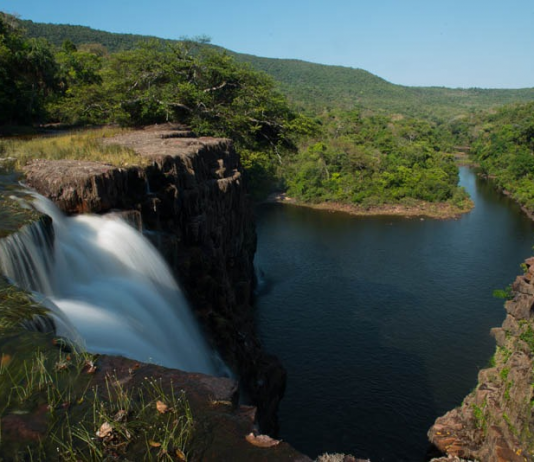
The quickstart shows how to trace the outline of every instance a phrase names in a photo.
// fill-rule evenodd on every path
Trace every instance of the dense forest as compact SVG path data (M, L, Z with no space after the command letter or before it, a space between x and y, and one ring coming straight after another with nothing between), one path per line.
M77 45L66 39L59 48L43 38L30 38L16 19L5 14L0 19L0 59L2 72L0 76L0 100L3 110L0 116L0 124L6 125L56 123L78 126L105 124L118 124L124 126L135 126L172 121L185 123L198 135L224 136L232 138L241 154L244 163L258 189L272 177L275 161L285 153L296 149L297 137L313 130L314 123L290 108L285 98L274 89L274 82L270 77L234 60L229 55L195 41L168 43L153 40L141 42L135 49L111 53L101 44Z
M472 156L478 163L483 173L494 180L500 188L510 193L512 197L530 212L534 212L534 103L506 106L494 112L480 117L476 124L472 124L469 135L472 140Z
M461 206L466 198L465 192L457 187L458 171L454 157L449 153L453 150L452 139L449 133L428 121L400 116L389 116L379 115L363 116L357 109L350 112L332 111L321 117L322 125L321 137L310 140L291 160L287 182L289 194L305 201L341 201L370 207L391 203L413 204L413 200L436 202L452 201L456 206Z
M352 110L355 106L387 114L400 113L412 116L423 116L429 118L451 118L467 112L491 108L510 103L534 101L534 88L514 90L488 89L452 89L441 87L409 87L393 84L364 70L338 66L322 65L298 60L266 58L224 50L239 62L248 63L255 69L269 74L275 81L276 87L297 107L313 113L334 109ZM29 37L46 39L55 46L60 47L66 39L77 45L95 43L103 45L109 53L135 49L140 41L145 41L153 37L128 34L118 34L101 31L82 26L46 24L36 23L27 20L21 22ZM177 43L172 40L156 39L162 43ZM222 52L222 48L210 45L214 49Z
M234 140L248 175L252 191L259 197L274 189L284 188L292 196L304 202L342 202L367 208L388 204L414 205L417 201L448 202L460 207L465 205L466 192L457 187L458 171L453 156L457 146L472 145L474 155L486 173L500 178L500 186L514 193L523 204L534 207L528 184L532 167L531 105L502 109L487 116L485 110L511 102L524 102L534 99L534 89L506 90L411 88L392 84L363 70L321 65L294 60L277 60L234 53L209 44L207 39L173 41L125 34L113 34L79 26L37 24L2 14L0 18L0 100L3 110L0 116L0 126L58 123L69 126L91 126L105 124L136 126L171 121L187 124L197 134L229 137Z

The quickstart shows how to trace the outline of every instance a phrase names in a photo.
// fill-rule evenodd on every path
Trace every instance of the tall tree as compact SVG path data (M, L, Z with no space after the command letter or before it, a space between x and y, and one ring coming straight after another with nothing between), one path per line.
M57 66L50 46L44 39L26 39L15 18L0 12L0 104L2 108L0 115L0 123L30 123L44 119L44 107L45 99L58 87Z

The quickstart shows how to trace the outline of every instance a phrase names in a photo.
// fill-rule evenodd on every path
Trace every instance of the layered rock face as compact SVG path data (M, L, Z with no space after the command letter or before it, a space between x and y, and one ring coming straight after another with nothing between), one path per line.
M264 353L256 335L250 303L253 286L253 259L256 246L256 237L250 204L244 187L240 163L229 139L192 138L178 127L165 126L136 131L106 140L107 143L126 145L141 154L147 165L143 167L120 168L89 162L67 161L34 161L25 168L26 182L32 187L55 202L66 213L102 213L121 211L135 221L141 222L146 235L153 241L170 264L200 319L226 361L237 371L252 402L258 406L258 420L263 432L276 432L276 410L284 392L286 373L277 359Z
M517 278L512 286L513 298L505 303L507 315L502 327L492 330L498 345L491 367L480 371L476 389L466 397L461 406L440 417L429 431L429 438L438 449L449 456L491 462L519 462L534 460L534 369L534 257L524 263L525 273Z

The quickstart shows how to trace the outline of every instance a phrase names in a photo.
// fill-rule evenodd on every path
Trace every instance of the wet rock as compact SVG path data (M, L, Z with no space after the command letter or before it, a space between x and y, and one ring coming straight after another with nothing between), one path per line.
M20 440L32 442L36 442L43 438L47 432L47 407L45 405L39 407L36 412L31 413L17 414L13 413L6 416L1 419L1 429L3 438L8 439Z

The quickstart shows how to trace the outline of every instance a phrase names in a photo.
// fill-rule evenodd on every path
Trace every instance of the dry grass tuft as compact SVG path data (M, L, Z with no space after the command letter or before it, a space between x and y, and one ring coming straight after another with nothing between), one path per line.
M13 159L16 168L21 168L31 160L36 159L59 160L66 159L99 162L121 167L146 164L146 160L131 149L117 145L104 145L103 139L126 133L126 129L105 127L105 128L75 131L64 134L48 136L41 136L26 140L9 139L0 141L0 157Z

